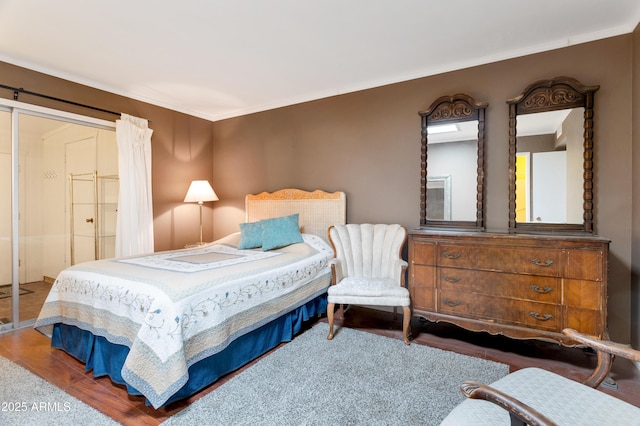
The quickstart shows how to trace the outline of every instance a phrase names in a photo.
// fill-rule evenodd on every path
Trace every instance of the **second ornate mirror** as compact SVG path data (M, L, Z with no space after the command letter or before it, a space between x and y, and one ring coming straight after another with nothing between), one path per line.
M594 94L600 86L585 86L571 77L557 77L553 79L535 82L529 86L517 97L507 100L509 107L509 232L539 232L593 233L593 108Z
M484 144L485 110L488 104L477 101L467 94L457 94L452 96L443 96L434 101L428 109L419 113L422 119L421 146L421 176L420 227L430 227L480 230L484 228Z

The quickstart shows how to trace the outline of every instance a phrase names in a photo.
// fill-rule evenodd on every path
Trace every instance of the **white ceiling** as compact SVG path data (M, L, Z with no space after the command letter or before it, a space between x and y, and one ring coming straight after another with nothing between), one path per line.
M457 0L441 1L417 0L232 0L0 0L0 60L210 120L216 120L402 81L632 32L640 20L640 0Z

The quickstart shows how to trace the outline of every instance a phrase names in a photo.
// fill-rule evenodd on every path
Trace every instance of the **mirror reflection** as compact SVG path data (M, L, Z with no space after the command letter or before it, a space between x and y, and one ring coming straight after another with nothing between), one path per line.
M473 120L447 125L438 125L428 126L428 132L429 172L427 176L427 220L475 221L476 215L477 148L478 120Z
M480 102L465 94L457 94L452 96L443 96L435 100L428 109L419 113L422 118L422 140L420 225L424 227L467 229L484 229L484 128L486 103Z
M583 139L582 130L584 107L545 112L519 116L517 122L516 195L516 222L561 223L580 224L583 220L582 198L583 194L582 181L583 159Z
M571 77L561 76L548 80L540 80L530 85L517 97L507 100L509 107L509 232L543 232L594 233L593 206L593 130L594 94L600 86L586 86Z

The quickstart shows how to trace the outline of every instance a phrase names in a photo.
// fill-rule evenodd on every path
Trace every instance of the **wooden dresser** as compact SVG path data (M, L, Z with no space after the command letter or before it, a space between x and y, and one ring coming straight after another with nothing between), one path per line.
M408 248L409 271L408 284L412 300L413 314L434 321L445 321L473 331L483 331L515 338L549 339L565 344L574 344L560 332L567 327L607 339L607 304L608 240L598 237L507 234L483 232L459 232L416 230L409 233Z

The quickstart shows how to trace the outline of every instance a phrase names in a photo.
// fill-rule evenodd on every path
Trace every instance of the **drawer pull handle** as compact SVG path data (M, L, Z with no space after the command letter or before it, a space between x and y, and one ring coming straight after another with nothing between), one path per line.
M554 290L550 287L546 287L542 288L536 285L531 285L530 288L534 291L538 293L547 294L549 293Z
M459 277L451 277L447 275L445 275L444 278L445 281L452 283L456 283L460 281L462 279Z
M536 265L538 266L547 267L553 265L554 261L549 259L542 261L538 259L531 259L531 262Z
M443 256L448 259L457 259L460 257L460 253L452 253L454 254L445 251L444 253L443 251Z
M554 317L552 316L554 315L548 314L540 315L539 313L532 311L529 315L536 319L542 321L547 321Z
M443 303L451 307L455 307L459 305L460 305L461 302L457 300L455 301L453 301L447 298L445 298L444 300L443 298Z

